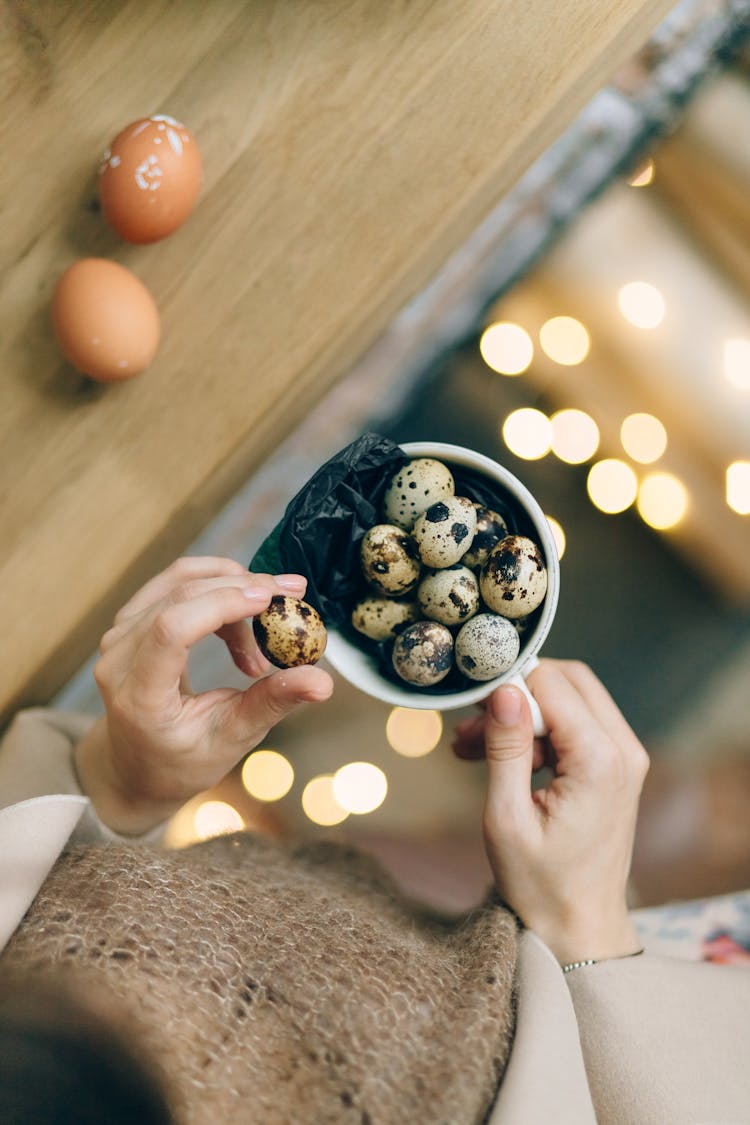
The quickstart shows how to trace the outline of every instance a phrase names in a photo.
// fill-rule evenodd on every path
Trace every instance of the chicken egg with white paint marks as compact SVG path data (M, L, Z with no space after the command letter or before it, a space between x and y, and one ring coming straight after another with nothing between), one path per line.
M394 644L392 656L393 667L400 678L413 685L424 687L437 684L447 676L453 665L453 636L447 627L435 621L419 621L400 633Z
M420 558L425 565L435 569L441 569L457 563L471 546L475 534L477 515L473 502L465 497L451 496L434 504L418 517L413 530L413 535L417 544Z
M385 491L383 503L383 516L386 521L408 530L412 529L417 518L435 502L453 495L455 490L454 478L449 468L441 462L431 458L419 458L408 462L395 473Z
M539 547L529 538L518 535L510 535L501 540L491 552L481 571L480 580L481 595L488 608L499 614L512 619L524 617L534 611L545 598L548 582L546 566Z
M393 597L405 594L416 586L421 573L421 566L415 541L402 529L395 525L381 524L368 530L362 540L360 551L362 570L367 582L380 593Z
M414 601L401 601L384 597L369 597L361 600L355 605L351 615L352 626L360 633L375 641L381 642L393 639L402 628L417 621L420 616L420 606Z
M477 681L485 681L493 679L509 669L517 658L520 646L519 634L511 621L494 613L484 613L474 617L461 628L455 639L455 657L457 668L470 679Z
M456 625L466 621L476 613L479 607L479 588L477 578L471 570L459 563L451 567L430 571L421 581L417 590L417 599L425 617L448 626Z

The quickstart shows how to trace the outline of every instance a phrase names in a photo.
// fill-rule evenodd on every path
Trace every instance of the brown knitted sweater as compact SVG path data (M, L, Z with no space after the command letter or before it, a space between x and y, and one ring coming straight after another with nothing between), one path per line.
M517 943L515 919L495 902L458 921L435 916L403 899L371 859L328 843L292 851L268 840L241 833L174 853L115 845L73 848L61 857L1 959L7 968L40 971L65 965L67 980L111 998L163 1074L177 1120L185 1125L339 1123L350 1125L469 1125L485 1118L509 1053L513 1027L512 989Z

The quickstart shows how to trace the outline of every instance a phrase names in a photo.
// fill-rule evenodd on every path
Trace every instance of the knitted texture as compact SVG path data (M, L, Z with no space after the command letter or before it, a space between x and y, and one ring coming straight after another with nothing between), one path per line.
M62 968L79 991L108 995L161 1072L178 1122L185 1125L250 1122L260 1125L404 1125L469 1125L486 1117L508 1056L513 1030L512 990L517 944L516 921L498 903L490 903L461 921L439 917L404 899L373 860L351 850L325 843L291 851L267 839L239 833L174 853L115 845L73 848L61 857L2 957L7 968L36 971Z

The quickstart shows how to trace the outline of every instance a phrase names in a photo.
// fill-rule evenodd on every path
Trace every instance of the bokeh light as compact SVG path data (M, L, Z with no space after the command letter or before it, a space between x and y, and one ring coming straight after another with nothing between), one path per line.
M378 767L368 762L352 762L340 768L333 777L333 793L338 802L347 812L359 815L370 813L379 807L385 799L388 788L386 774Z
M433 710L418 710L395 706L391 711L386 724L386 738L392 749L404 757L415 758L422 757L430 753L438 744L442 735L443 725L441 713Z
M650 526L658 530L664 530L674 527L683 519L688 507L688 493L681 481L671 473L663 472L654 472L648 474L642 481L639 488L637 502L637 509L642 519Z
M529 335L521 326L511 322L496 322L488 327L482 334L479 346L482 357L489 367L503 375L516 376L528 369L533 357L533 344Z
M349 812L341 806L334 793L333 786L333 775L318 775L310 780L304 788L301 800L302 808L309 819L314 823L321 826L334 826L347 818Z
M750 515L750 461L738 460L729 465L726 471L726 502L731 509L741 515Z
M557 316L546 321L540 330L539 336L542 349L549 358L561 365L572 366L580 363L587 357L590 347L590 340L588 332L584 325L577 319L569 316Z
M294 771L288 760L281 754L272 750L262 749L254 752L246 759L242 767L241 778L246 791L253 797L261 801L270 802L278 800L285 796L291 788L294 780Z
M587 490L592 503L601 511L607 514L617 514L627 509L635 500L638 488L637 477L632 468L621 460L610 458L595 463L590 469L587 480Z
M209 800L200 804L194 813L193 821L196 834L199 839L206 839L224 834L240 831L246 826L240 813L231 805L226 802L215 800Z
M641 281L634 281L623 286L618 293L618 304L623 317L636 327L643 329L652 329L661 324L665 315L665 302L661 293L656 287L649 283Z
M562 559L565 552L566 544L566 538L564 530L558 520L553 517L546 515L555 543L558 555L558 559Z
M653 159L648 158L626 182L633 187L642 187L650 185L653 182L655 173L655 167Z
M750 339L732 338L726 340L724 344L724 367L726 377L730 384L736 388L745 391L750 390Z
M634 413L623 420L620 432L621 441L624 449L633 460L643 464L653 463L663 455L667 447L668 440L667 431L659 419L647 413Z
M528 460L536 460L546 455L550 450L552 435L550 420L545 414L535 408L520 408L508 415L502 427L502 435L508 449L518 457Z
M559 459L570 464L581 464L595 455L599 445L600 436L597 424L586 412L571 408L558 411L551 417L551 449Z

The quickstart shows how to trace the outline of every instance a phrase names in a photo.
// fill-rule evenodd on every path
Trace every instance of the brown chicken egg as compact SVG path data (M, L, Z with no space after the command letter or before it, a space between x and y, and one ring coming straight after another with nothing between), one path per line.
M202 174L201 156L194 137L181 123L166 115L156 115L130 124L118 134L104 154L99 175L99 193L104 218L122 238L131 243L149 243L162 239L178 228L191 213L199 193Z
M314 607L303 601L292 597L279 595L273 597L269 606L253 620L254 636L262 653L271 663L280 668L288 668L317 663L325 651L327 640L327 632L320 616Z
M77 261L66 270L58 281L53 295L52 312L54 334L63 356L78 370L98 381L109 382L126 379L143 371L154 358L160 338L160 320L156 304L147 289L129 270L115 262L104 259L89 258Z

